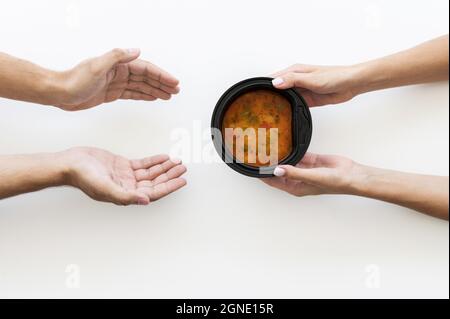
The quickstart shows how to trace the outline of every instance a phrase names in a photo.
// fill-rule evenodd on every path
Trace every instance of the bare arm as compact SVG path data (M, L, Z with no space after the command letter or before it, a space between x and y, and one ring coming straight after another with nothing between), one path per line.
M354 84L359 87L359 93L401 86L425 83L448 80L449 72L449 37L447 35L424 43L408 50L404 51L379 59L354 66L354 68L358 70L356 79L359 83Z
M440 176L423 175L406 173L370 167L362 167L363 174L359 180L355 181L353 188L353 194L361 196L373 198L403 206L436 217L448 220L449 204L449 178Z
M47 105L54 105L64 98L64 88L57 72L51 71L24 60L19 59L0 52L0 96L6 98L31 102Z
M76 111L89 108L119 99L127 99L151 101L158 99L169 100L173 94L179 93L178 80L165 71L147 61L138 59L141 52L137 49L114 49L106 54L86 60L69 70L61 72L52 71L26 61L0 52L0 97L48 105L52 105L68 111Z
M0 156L0 199L13 196L24 193L36 191L48 187L64 185L67 181L68 177L68 168L64 163L62 154L49 154L22 155L4 156Z
M67 185L79 188L90 197L96 200L114 203L118 205L146 205L175 191L184 186L187 182L181 177L187 169L177 160L170 160L167 155L159 155L137 160L130 160L103 150L92 148L74 148L63 152L28 155L0 156L0 199L35 191L50 187Z
M288 192L294 195L299 196L326 194L345 194L361 196L380 200L406 207L436 217L448 220L449 204L449 178L447 177L413 174L393 171L365 166L354 162L344 157L328 155L307 154L301 162L295 166L284 165L278 167L275 171L276 177L262 180L272 186Z
M448 177L432 176L403 173L364 166L345 158L334 156L309 154L296 167L282 166L275 171L279 177L263 180L268 184L298 196L321 194L350 194L382 200L410 208L439 218L448 219L449 195ZM449 39L446 35L401 52L379 59L351 66L317 66L298 64L276 73L273 82L276 87L282 89L294 87L302 94L309 106L318 106L342 103L361 93L399 86L438 81L448 80L449 64Z
M349 100L358 95L366 92L401 86L447 80L449 75L449 37L446 35L424 43L415 47L401 52L368 62L347 66L320 66L297 64L274 74L273 84L278 88L283 89L294 87L299 90L305 99L309 106L318 106L341 103Z

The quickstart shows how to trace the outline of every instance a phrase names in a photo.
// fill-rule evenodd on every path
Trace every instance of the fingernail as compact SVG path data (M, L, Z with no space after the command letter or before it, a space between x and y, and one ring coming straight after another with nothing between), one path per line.
M171 161L175 164L181 164L182 162L182 160L178 158L172 158Z
M136 54L140 52L140 49L138 48L129 48L131 49L127 49L127 52L130 54Z
M281 78L276 78L272 80L272 84L275 86L278 86L284 83L284 80Z
M274 175L279 177L284 176L286 171L284 171L286 170L280 167L276 167L274 171Z

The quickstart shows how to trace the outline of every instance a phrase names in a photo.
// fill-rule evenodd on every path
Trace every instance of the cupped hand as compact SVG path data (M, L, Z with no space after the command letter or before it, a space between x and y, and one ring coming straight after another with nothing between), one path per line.
M186 172L186 167L178 160L170 160L168 155L158 155L142 159L132 160L95 148L80 147L71 149L65 152L65 156L67 164L68 178L67 184L78 188L94 200L113 203L119 205L146 205L168 195L186 185L186 180L180 177Z
M277 167L274 172L275 177L261 179L262 181L271 186L287 192L296 196L301 196L325 194L351 194L356 181L362 178L362 167L358 164L349 159L343 157L331 155L322 155L307 153L299 163L295 166L287 165L282 165Z
M58 81L62 82L64 94L56 106L68 111L76 111L91 108L98 105L120 99L126 99L152 101L158 99L169 100L173 94L177 94L179 91L178 85L179 81L170 74L149 62L139 59L140 49L115 49L103 55L86 60L70 70L59 74Z
M288 68L271 75L274 77L273 84L276 88L282 89L295 88L303 97L308 105L311 107L342 103L351 99L359 93L357 77L357 71L356 67L346 66L316 66L310 65L296 64Z

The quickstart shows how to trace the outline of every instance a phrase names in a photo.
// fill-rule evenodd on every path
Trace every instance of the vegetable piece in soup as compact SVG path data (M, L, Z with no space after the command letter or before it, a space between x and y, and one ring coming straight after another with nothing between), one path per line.
M240 96L233 101L226 111L222 124L222 132L226 148L232 153L235 159L248 165L256 167L262 167L276 164L286 158L292 152L292 110L289 101L279 93L268 90L254 90L246 93Z

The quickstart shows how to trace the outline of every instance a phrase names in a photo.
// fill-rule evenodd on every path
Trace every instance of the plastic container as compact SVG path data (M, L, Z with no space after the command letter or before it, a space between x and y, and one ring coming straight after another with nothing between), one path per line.
M225 92L218 101L213 112L211 121L212 137L216 151L218 152L224 162L234 170L244 175L257 178L272 177L275 166L284 164L293 165L298 163L304 156L310 144L312 133L312 118L308 107L301 95L293 89L280 90L275 88L272 84L272 78L265 77L249 78L234 85ZM292 113L291 124L291 132L292 146L290 154L275 165L256 167L237 160L225 145L222 136L222 123L229 106L240 96L246 93L257 90L268 90L278 93L289 101Z

